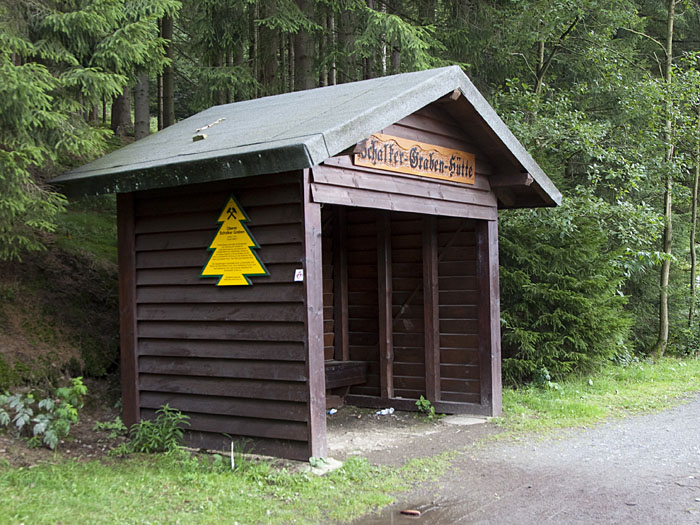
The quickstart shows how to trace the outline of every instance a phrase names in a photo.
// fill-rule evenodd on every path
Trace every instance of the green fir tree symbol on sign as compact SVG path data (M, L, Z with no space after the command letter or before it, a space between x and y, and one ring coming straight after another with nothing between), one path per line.
M232 195L217 220L221 225L208 250L212 252L208 261L201 273L201 277L219 277L218 286L237 285L252 285L248 277L253 276L265 276L269 275L267 270L254 251L259 247L244 223L250 220Z

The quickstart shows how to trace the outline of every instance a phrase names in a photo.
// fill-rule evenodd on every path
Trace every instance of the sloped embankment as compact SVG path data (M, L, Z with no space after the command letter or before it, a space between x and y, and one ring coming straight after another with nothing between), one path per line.
M118 359L118 297L116 265L112 262L97 259L88 253L77 250L66 251L51 240L47 251L23 256L22 262L0 262L0 390L28 382L34 383L53 382L62 374L100 377L117 367Z

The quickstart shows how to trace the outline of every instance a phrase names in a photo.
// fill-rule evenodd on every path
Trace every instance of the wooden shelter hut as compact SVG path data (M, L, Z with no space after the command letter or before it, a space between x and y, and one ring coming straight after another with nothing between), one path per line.
M416 410L415 401L424 395L439 412L496 415L501 409L497 209L558 205L561 194L458 67L447 67L215 106L54 180L69 196L117 192L121 331L121 361L124 421L128 425L150 416L166 402L191 416L187 438L194 447L225 448L231 438L249 440L256 452L300 459L326 456L326 411L328 398L362 406Z

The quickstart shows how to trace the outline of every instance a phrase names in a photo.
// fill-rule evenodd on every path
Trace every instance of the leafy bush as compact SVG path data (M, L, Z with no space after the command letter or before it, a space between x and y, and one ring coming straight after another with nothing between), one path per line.
M696 357L700 356L700 333L696 327L693 329L685 327L687 328L678 328L672 331L671 334L669 349L669 353L680 356Z
M182 414L179 410L172 408L166 404L156 411L156 418L152 420L142 420L131 427L129 432L131 441L115 449L114 453L120 455L136 452L148 453L171 452L178 450L184 433L183 425L189 425L189 416Z
M506 382L517 383L533 380L539 371L545 370L555 381L573 372L585 372L604 362L625 349L631 321L624 309L626 299L620 291L624 276L619 250L611 249L607 227L594 199L577 196L555 210L525 210L503 214L500 241L502 317L503 373Z
M8 395L0 395L0 427L14 427L19 436L29 437L29 445L38 446L42 443L51 449L55 449L60 439L68 436L72 425L78 422L78 411L83 405L83 399L87 392L81 377L70 380L70 386L58 388L52 397L37 399L33 393Z
M441 414L436 413L435 408L429 400L425 398L421 395L419 399L415 403L419 411L423 414L430 420L438 419L444 416Z

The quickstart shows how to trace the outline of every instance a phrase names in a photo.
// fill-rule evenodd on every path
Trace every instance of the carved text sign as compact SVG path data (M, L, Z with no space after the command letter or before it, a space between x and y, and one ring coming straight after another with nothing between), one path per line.
M354 158L355 165L445 180L467 184L474 184L475 178L475 156L470 153L383 134L374 134L356 147Z

